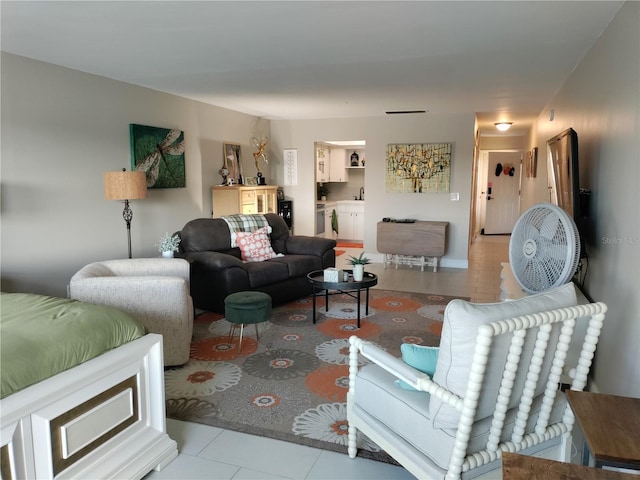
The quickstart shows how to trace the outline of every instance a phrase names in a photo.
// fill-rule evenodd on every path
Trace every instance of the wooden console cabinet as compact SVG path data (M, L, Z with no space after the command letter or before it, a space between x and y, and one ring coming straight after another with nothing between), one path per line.
M394 263L397 269L398 264L419 265L423 271L425 263L433 267L433 271L436 272L439 260L444 254L446 249L448 222L428 221L417 221L413 223L377 222L377 247L378 251L385 254L385 266L390 263Z
M277 213L277 186L264 186L215 186L211 187L212 195L212 209L214 218L234 214L256 214Z

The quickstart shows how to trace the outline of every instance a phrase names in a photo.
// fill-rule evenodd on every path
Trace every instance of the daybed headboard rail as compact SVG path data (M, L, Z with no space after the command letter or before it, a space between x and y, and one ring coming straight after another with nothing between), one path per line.
M453 452L450 463L448 477L459 478L460 473L500 458L502 451L519 451L571 431L574 421L573 414L567 404L561 422L549 425L569 347L574 331L577 319L590 316L587 331L584 339L570 389L584 390L607 307L602 303L594 303L543 312L485 324L479 326L471 370L465 394ZM488 365L492 359L492 345L498 336L511 335L510 341L492 420L492 424L485 450L466 456L471 429L475 419L478 403L482 390ZM534 432L525 433L537 385L542 381L546 384ZM520 397L515 424L510 440L502 440L505 420L510 401L514 395ZM524 387L516 391L518 377L526 369ZM528 341L534 342L530 355L523 356ZM551 349L554 353L550 366L545 365ZM538 329L533 339L527 339L527 333L534 333L531 329ZM561 322L561 326L555 335L553 325Z

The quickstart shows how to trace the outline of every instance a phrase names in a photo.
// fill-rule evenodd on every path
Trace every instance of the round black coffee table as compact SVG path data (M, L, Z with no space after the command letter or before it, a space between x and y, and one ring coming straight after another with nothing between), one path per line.
M346 294L357 300L357 327L360 328L360 319L361 307L360 302L362 290L366 290L365 315L368 315L369 308L369 288L377 285L378 276L368 272L364 272L362 281L356 281L353 279L352 270L342 270L349 274L348 281L330 282L324 280L324 270L312 271L306 276L313 287L313 323L316 324L316 296L324 294L325 298L325 311L329 311L329 295L338 294Z

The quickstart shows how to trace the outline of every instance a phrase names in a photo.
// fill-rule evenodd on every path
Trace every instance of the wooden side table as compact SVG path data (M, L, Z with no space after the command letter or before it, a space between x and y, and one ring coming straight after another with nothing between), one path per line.
M585 438L583 453L583 465L589 465L589 453L594 458L596 467L610 466L619 468L640 469L640 399L588 392L570 390L566 392L568 401Z
M619 472L588 467L530 456L506 452L502 453L502 470L503 480L529 480L534 479L557 480L637 480L639 476L635 475Z
M430 221L416 221L412 223L378 222L377 227L377 247L378 251L385 254L385 269L387 264L393 262L397 268L399 264L420 265L423 272L425 264L425 256L432 260L427 264L433 266L433 272L437 271L439 259L444 255L446 249L448 222Z

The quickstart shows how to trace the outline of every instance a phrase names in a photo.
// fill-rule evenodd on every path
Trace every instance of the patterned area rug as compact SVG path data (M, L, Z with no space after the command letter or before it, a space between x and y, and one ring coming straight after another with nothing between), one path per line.
M256 342L255 325L245 327L242 349L238 352L238 331L229 343L230 324L219 314L205 313L196 317L190 360L185 366L165 370L165 379L167 413L169 417L346 453L347 445L346 396L348 388L348 339L352 334L374 342L400 358L400 345L404 342L438 346L445 305L455 297L370 289L369 316L364 316L364 303L362 310L361 329L356 328L356 302L347 295L332 295L329 299L329 311L325 312L324 297L317 297L317 323L312 325L312 298L308 297L273 309L270 321L258 325L259 338ZM364 437L359 456L392 463L392 459Z

